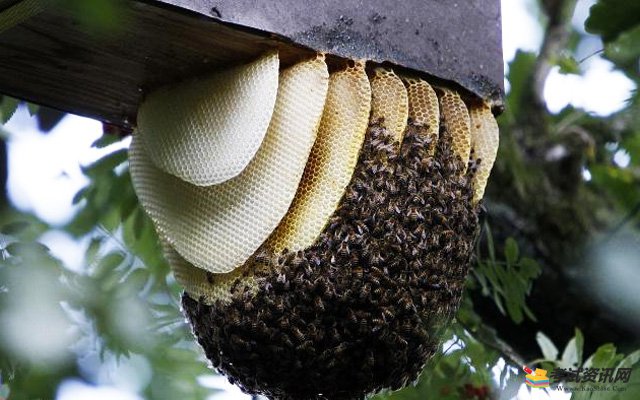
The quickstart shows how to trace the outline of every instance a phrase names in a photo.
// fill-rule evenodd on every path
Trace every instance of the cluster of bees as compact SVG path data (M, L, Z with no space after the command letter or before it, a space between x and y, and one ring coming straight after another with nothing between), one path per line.
M473 173L451 149L451 140L442 124L439 142L434 143L422 127L409 125L399 151L392 134L376 120L369 127L356 169L342 201L316 243L305 250L277 255L260 253L258 260L271 266L256 271L257 291L238 280L231 288L231 302L219 300L210 305L183 295L183 306L197 338L214 366L249 393L261 393L275 399L356 399L385 388L398 389L417 379L424 365L436 350L440 331L457 308L461 296L477 225L478 206L473 204Z
M324 54L281 70L277 53L269 53L252 63L161 89L148 95L139 110L138 129L130 147L131 176L141 204L153 221L177 281L186 288L181 302L195 336L215 368L248 393L266 395L274 399L359 399L383 389L398 389L416 380L424 366L437 349L442 331L459 305L477 231L479 206L497 152L498 129L488 104L445 87L432 87L427 81L359 60L328 68Z

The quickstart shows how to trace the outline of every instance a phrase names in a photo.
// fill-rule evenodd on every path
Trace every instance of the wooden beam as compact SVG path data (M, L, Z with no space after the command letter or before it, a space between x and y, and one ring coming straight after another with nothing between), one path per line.
M424 42L428 42L429 29L406 26L393 37L380 16L379 33L373 36L371 28L363 25L374 17L375 5L388 4L390 0L376 0L363 9L360 1L334 0L259 2L244 0L223 1L195 0L125 0L113 2L120 7L111 30L97 30L83 24L77 10L58 0L0 0L0 92L50 107L127 127L134 126L138 106L145 93L161 85L181 80L219 68L249 61L271 48L278 48L284 66L322 50L348 58L366 57L380 61L385 61L456 82L479 96L501 101L502 57L482 66L483 59L475 60L470 53L465 60L463 48L454 54L445 46L448 38L439 38L442 53L430 52L420 59L423 37L415 33L415 29L424 29ZM352 12L362 11L362 17L337 16L335 22L344 28L339 31L328 22L335 17L323 15L325 8L338 3L351 4ZM310 21L308 14L317 15L317 24L308 28L306 33L300 30ZM417 44L413 46L402 42L409 28ZM439 0L409 0L414 4L451 2ZM473 3L483 2L499 4L497 0L468 0ZM426 14L427 10L401 10ZM400 16L387 13L388 18L395 20ZM469 10L477 19L482 13ZM493 36L489 47L494 48L496 40ZM473 46L487 46L482 40Z

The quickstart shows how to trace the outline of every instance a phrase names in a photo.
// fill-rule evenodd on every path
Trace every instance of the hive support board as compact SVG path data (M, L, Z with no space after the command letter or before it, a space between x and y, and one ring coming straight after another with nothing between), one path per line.
M311 1L289 0L267 1L245 0L118 0L118 11L113 30L93 30L83 23L74 10L55 0L0 0L0 93L9 95L68 112L90 117L125 127L135 125L135 114L145 92L166 83L177 81L214 69L249 61L270 48L279 48L283 65L290 64L318 50L346 58L384 61L455 83L499 107L503 97L503 76L499 0L410 0L399 2L392 0L317 0Z

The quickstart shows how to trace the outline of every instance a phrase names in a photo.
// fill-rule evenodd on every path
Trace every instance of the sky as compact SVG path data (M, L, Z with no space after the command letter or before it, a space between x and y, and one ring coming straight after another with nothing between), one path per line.
M97 149L89 147L102 133L100 122L75 116L68 116L46 136L38 132L35 120L30 117L26 108L20 108L14 117L4 128L9 134L9 179L8 186L10 198L16 207L27 212L32 212L45 221L60 227L74 215L75 210L71 203L72 196L87 183L80 170L80 166L89 164L115 148ZM592 56L580 65L586 73L580 76L560 74L555 67L551 73L543 92L550 112L558 112L569 103L598 115L608 115L622 108L635 85L621 73L613 71L610 63L597 56ZM518 49L536 51L542 39L542 30L535 18L532 0L502 0L503 20L503 46L505 65L512 59ZM112 378L118 376L118 368L126 368L126 364L120 365L110 365L112 375L107 374L100 387L91 386L79 381L66 381L59 389L57 400L82 400L87 399L136 400L141 398L132 392L131 388ZM79 243L63 232L54 230L46 234L42 240L70 269L81 270L85 243ZM208 377L200 380L206 385L225 389L224 393L212 398L224 400L242 400L250 399L220 377ZM568 395L554 392L550 393L536 389L529 392L523 385L516 399L569 399ZM577 12L573 22L577 29L581 29L593 0L579 0ZM585 43L578 51L578 58L586 58L603 46L595 39ZM129 140L113 145L119 147L128 146Z

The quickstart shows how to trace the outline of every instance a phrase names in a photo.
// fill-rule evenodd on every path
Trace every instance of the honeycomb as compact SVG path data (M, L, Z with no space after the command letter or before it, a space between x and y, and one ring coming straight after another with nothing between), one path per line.
M130 150L130 161L132 180L141 203L154 222L157 230L181 256L196 267L215 273L229 272L246 262L274 230L288 209L294 197L317 133L328 86L327 67L322 57L293 66L282 72L273 116L263 143L256 155L239 176L221 184L205 187L193 185L158 169L148 158L144 144L139 134L134 135Z
M370 81L372 94L371 107L371 119L374 120L382 119L381 125L387 128L394 136L398 142L402 142L402 137L407 126L408 110L408 104L407 91L399 77L391 70L383 68L376 68L373 76Z
M371 104L371 88L364 67L364 63L357 63L353 66L331 74L326 102L316 141L311 152L299 187L292 205L273 235L269 238L267 246L277 254L286 249L290 251L301 250L312 244L319 236L338 204L352 176L365 135Z
M448 88L440 88L441 94L439 99L440 105L440 112L445 124L449 127L448 133L451 138L454 153L458 155L463 162L465 162L464 171L467 168L466 163L469 159L471 146L470 131L470 120L468 111L466 106L459 94Z
M440 113L438 98L433 88L425 81L419 78L407 77L403 77L402 80L406 87L408 98L408 118L417 126L427 126L427 135L431 138L431 142L436 143L439 137ZM431 146L432 156L436 146Z
M194 185L205 186L221 183L238 175L254 157L266 134L272 115L278 89L278 75L279 61L277 53L270 53L252 63L155 91L145 99L138 111L138 129L145 142L146 154L155 165L162 170ZM247 118L232 118L236 113Z
M478 228L479 205L497 152L498 138L497 125L487 104L475 102L468 107L456 91L438 86L435 91L424 79L396 75L391 69L375 68L368 76L363 61L329 75L322 56L282 71L272 118L260 149L238 177L203 188L161 171L147 155L146 141L153 139L153 131L135 134L130 153L132 179L142 205L153 220L177 281L186 288L181 303L196 338L214 367L246 392L283 400L328 399L360 399L385 388L396 390L414 381L438 347L441 334L459 306ZM229 118L244 119L244 115L233 113Z
M240 283L254 293L257 287L254 277L256 268L254 263L247 263L247 265L227 273L221 273L215 274L200 268L195 267L189 263L164 240L160 239L165 258L171 267L172 271L177 282L194 298L206 304L211 304L217 300L228 304L231 300L231 295L233 286ZM255 266L251 269L249 265Z
M496 158L499 145L499 128L489 106L484 102L478 105L472 105L469 110L471 125L471 160L476 169L474 177L474 202L479 202L483 197L490 173Z

